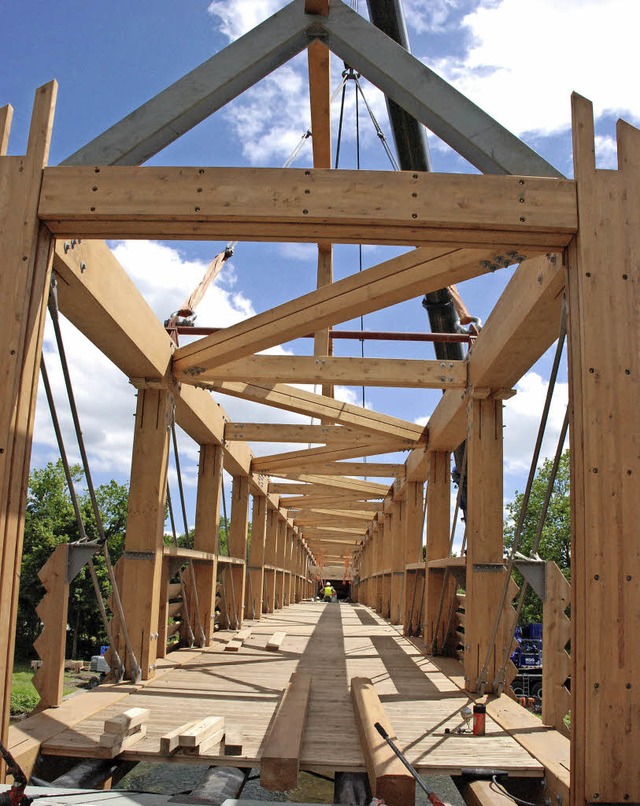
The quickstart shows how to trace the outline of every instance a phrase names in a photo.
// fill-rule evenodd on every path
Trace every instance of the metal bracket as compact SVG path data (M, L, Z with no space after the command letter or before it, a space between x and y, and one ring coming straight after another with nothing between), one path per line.
M505 569L505 565L502 563L473 563L472 568L473 572L479 572L500 573Z
M66 576L66 583L70 584L71 582L88 562L97 552L100 548L98 541L91 541L89 542L82 542L72 543L68 545L68 550Z
M534 558L517 553L516 552L514 565L541 600L542 602L546 602L546 561L538 557Z
M154 560L156 557L156 553L152 551L125 551L122 556L126 559L131 560Z

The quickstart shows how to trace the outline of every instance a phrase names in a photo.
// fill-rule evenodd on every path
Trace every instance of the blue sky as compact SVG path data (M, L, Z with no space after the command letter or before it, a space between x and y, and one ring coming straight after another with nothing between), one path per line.
M598 162L602 168L615 166L614 124L618 117L640 124L637 45L633 39L640 11L633 0L404 0L407 24L413 52L567 175L571 175L570 94L574 89L595 102ZM50 163L55 164L284 4L284 0L172 0L96 3L74 0L0 1L0 106L10 102L15 110L9 153L24 152L34 90L53 77L60 84ZM310 122L305 84L306 57L302 54L151 160L156 164L282 166ZM241 244L199 309L198 325L227 325L314 288L316 253L314 245ZM67 338L88 447L98 480L128 478L134 389L69 326ZM116 254L160 318L167 318L198 282L206 265L225 243L130 242L113 244ZM524 485L550 362L548 356L524 378L505 412L505 498ZM367 406L410 420L425 422L437 401L438 392L366 389ZM429 328L419 299L365 317L364 329L421 331ZM459 289L471 313L485 320L511 274L505 271L463 284ZM32 463L38 465L57 456L47 412L43 404L39 406ZM234 420L305 421L287 414L224 398L223 405ZM361 119L363 168L390 169L371 124ZM473 169L432 135L429 139L435 171L459 172ZM341 167L355 167L353 93L346 108ZM335 247L336 278L358 271L359 255L356 246ZM553 451L567 395L564 371L545 452ZM192 502L196 467L196 448L183 438L183 468ZM391 139L383 99L376 89L365 83L365 92L387 136ZM397 253L398 249L364 247L365 268ZM369 342L364 355L399 355L396 347ZM432 358L429 345L403 347L402 357ZM362 389L340 389L340 399L360 403ZM311 341L283 345L286 352L309 353ZM308 142L294 165L305 168L312 160ZM359 350L359 343L338 343L335 354ZM342 62L333 61L332 83L339 84ZM256 446L256 453L272 452L274 446ZM54 384L60 387L59 373L51 366ZM357 10L366 16L366 0L361 0ZM360 328L359 320L340 327Z

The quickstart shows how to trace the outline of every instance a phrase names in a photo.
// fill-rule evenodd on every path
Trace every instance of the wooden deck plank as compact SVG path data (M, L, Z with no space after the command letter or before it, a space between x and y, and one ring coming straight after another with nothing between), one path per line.
M236 766L258 766L265 749L265 738L284 689L294 672L314 674L300 756L300 768L322 772L366 770L349 693L349 681L354 677L370 677L398 736L399 744L419 771L459 774L462 767L499 767L519 776L542 776L542 766L488 715L486 737L445 733L463 724L459 710L471 700L443 670L379 616L363 605L325 604L304 601L249 622L252 632L241 653L226 653L221 650L234 633L218 633L208 650L181 653L186 661L139 688L130 687L124 699L105 701L104 706L44 741L45 754L101 758L99 743L105 720L135 706L150 710L147 736L121 755L123 759L177 761L185 763L229 764L223 746L217 744L197 757L160 755L160 739L188 720L209 712L224 717L227 730L243 734L242 752L233 759ZM286 631L286 650L275 653L266 650L266 643L276 631ZM74 697L79 706L88 694Z

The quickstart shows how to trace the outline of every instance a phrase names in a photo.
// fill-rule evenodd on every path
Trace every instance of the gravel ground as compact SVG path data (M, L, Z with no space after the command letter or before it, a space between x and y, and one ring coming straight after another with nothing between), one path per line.
M160 794L176 794L192 790L197 784L205 769L196 765L161 764L140 763L120 783L119 788L152 792ZM332 804L333 784L302 772L300 776L300 786L295 791L287 793L270 792L260 787L258 779L249 781L242 792L241 800L253 800L269 802ZM430 776L424 780L428 787L436 791L440 798L455 806L466 806L450 777L446 776ZM416 806L428 806L429 802L425 793L417 786ZM257 770L252 770L251 776L259 774Z

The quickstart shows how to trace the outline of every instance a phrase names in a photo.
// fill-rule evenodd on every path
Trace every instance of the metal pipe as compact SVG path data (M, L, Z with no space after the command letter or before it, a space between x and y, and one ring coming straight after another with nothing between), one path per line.
M417 333L385 331L347 331L329 330L329 338L333 340L354 340L363 341L370 340L393 341L402 341L473 344L476 338L473 334L440 332L434 333ZM167 332L175 332L180 335L207 336L225 330L225 328L180 326L167 328ZM312 333L299 338L315 338Z

